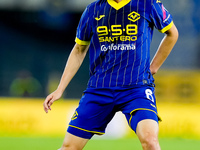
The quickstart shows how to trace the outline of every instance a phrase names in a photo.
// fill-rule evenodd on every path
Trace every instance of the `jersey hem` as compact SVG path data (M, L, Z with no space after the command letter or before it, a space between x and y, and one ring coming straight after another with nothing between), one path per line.
M143 82L136 84L125 85L113 86L96 86L92 84L91 86L90 81L90 79L87 86L87 88L135 88L143 86L149 86L147 87L151 86L149 87L155 87L155 83L153 82L149 83L145 83L145 85Z

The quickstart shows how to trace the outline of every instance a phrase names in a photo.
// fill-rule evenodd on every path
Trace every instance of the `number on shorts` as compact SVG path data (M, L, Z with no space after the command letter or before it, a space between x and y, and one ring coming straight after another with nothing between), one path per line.
M149 89L146 89L145 92L147 99L152 100L150 101L154 102L153 92Z

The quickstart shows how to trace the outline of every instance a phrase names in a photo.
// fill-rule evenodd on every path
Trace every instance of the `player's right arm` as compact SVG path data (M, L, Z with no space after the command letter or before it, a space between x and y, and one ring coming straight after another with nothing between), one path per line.
M159 47L155 55L154 56L150 66L151 73L154 74L156 73L166 59L170 53L174 46L177 41L178 37L178 31L175 25L174 25L172 16L169 12L160 1L156 0L153 0L152 3L151 12L150 14L151 20L155 28L157 28L161 33L165 33L165 36L161 42Z
M157 51L152 60L150 67L151 73L153 74L157 73L157 72L161 66L167 58L177 41L178 39L179 34L177 29L175 25L173 23L173 25L170 29L165 32L166 35L165 36L161 42L159 47Z
M43 104L44 110L47 114L49 109L50 110L51 110L51 106L53 103L55 101L61 98L62 95L64 91L80 67L85 57L88 50L89 45L80 45L76 43L70 54L68 59L63 73L59 84L57 88L54 92L47 96Z

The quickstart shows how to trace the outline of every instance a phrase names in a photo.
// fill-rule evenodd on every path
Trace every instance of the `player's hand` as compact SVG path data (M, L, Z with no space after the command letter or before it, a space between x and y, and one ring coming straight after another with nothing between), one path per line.
M155 75L157 73L158 69L154 67L153 68L151 64L150 69L150 71L152 75Z
M46 97L46 98L43 104L44 110L47 114L49 109L50 110L51 110L51 106L53 103L55 101L61 98L62 94L62 92L60 92L56 90L57 91L55 91Z

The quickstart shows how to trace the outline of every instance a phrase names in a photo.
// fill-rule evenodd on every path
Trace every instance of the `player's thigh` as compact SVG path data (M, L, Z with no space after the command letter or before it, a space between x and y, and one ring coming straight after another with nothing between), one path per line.
M140 120L142 121L138 122L136 130L136 133L141 142L148 140L150 140L157 141L158 139L158 135L159 129L158 122L154 120L150 119L146 119L144 120Z
M90 139L85 139L71 134L67 132L65 136L61 150L65 150L67 148L69 149L82 150L86 144L89 140Z

